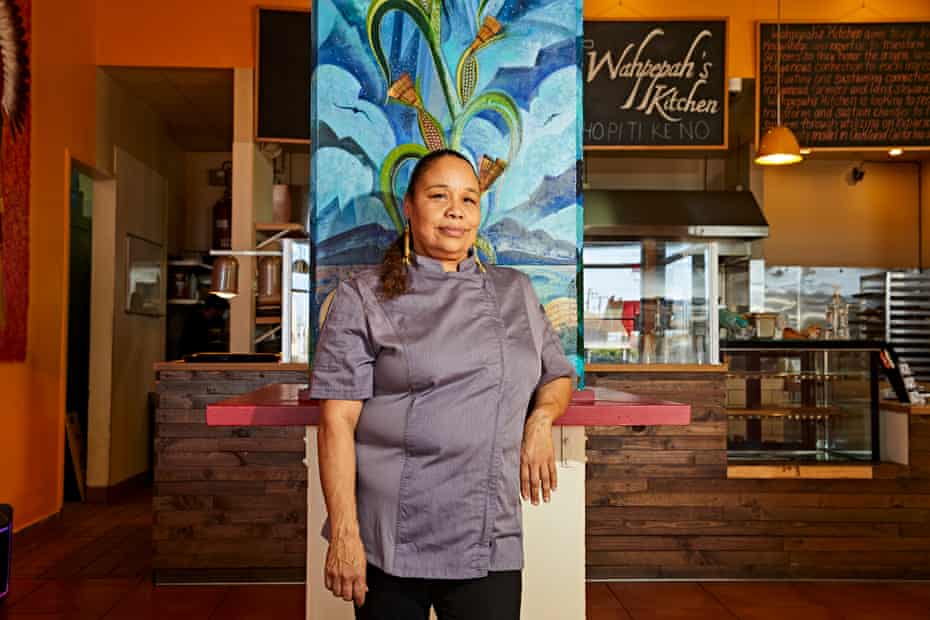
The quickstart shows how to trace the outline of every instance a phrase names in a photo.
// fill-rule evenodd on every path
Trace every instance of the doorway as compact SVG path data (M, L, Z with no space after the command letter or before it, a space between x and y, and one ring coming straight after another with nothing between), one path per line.
M72 161L69 194L70 243L69 252L68 333L67 347L65 473L64 497L66 501L83 499L86 467L89 385L92 250L93 246L92 227L94 182L92 176L77 162Z

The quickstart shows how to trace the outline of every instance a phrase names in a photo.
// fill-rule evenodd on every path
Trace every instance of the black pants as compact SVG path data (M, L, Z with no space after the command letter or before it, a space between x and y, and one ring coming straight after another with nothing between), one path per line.
M355 610L356 620L427 620L432 605L439 620L519 620L522 588L521 571L509 571L491 572L484 578L457 580L404 578L389 575L369 564L367 568L367 583L369 588L364 606Z

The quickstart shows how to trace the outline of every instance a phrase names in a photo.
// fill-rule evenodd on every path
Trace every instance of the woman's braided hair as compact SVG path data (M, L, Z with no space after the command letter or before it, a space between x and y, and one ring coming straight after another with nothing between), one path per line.
M408 291L408 284L407 271L404 262L404 234L402 233L385 252L380 271L380 294L383 299L391 299L404 294ZM406 193L406 198L411 198L423 174L436 162L444 157L451 156L466 162L474 170L470 161L461 153L452 149L440 149L429 152L419 160L412 171Z

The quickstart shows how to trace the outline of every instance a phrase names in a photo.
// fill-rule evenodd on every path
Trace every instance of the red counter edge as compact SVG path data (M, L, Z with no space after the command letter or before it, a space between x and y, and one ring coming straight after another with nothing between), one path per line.
M691 407L687 404L651 399L623 392L587 389L576 393L566 413L554 423L561 426L629 426L688 425L691 420ZM208 426L313 426L319 423L320 411L318 401L302 401L299 397L300 391L306 389L306 385L296 384L273 384L252 392L207 405L206 420Z

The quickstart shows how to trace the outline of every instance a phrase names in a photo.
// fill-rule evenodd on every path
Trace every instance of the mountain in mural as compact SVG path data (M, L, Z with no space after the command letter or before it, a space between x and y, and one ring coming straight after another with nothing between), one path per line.
M487 87L492 90L506 90L516 101L521 108L528 110L532 101L536 96L540 84L554 72L559 69L574 64L575 52L575 39L566 39L540 50L532 66L513 67L507 66L499 68Z
M529 230L512 218L507 217L485 229L485 235L495 249L498 264L507 265L576 264L576 247L574 243L559 240L542 230Z
M490 214L488 220L492 224L505 218L509 218L538 229L537 224L557 214L567 208L572 208L572 217L574 217L574 209L578 203L575 168L571 167L556 177L545 176L540 184L524 202L518 204L513 208ZM575 240L574 221L570 228L565 230L546 230L555 237L570 241L574 244Z
M376 223L371 223L355 227L317 244L316 249L317 265L369 265L381 263L385 250L397 237L397 233L389 230Z

